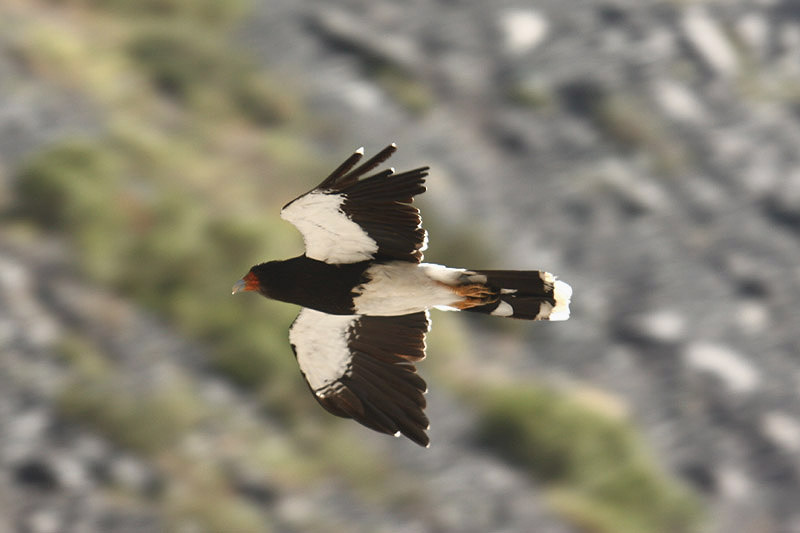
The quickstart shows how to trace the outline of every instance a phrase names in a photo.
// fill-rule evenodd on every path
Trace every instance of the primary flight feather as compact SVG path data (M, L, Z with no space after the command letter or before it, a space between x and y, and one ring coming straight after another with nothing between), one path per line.
M572 287L544 271L472 270L421 263L428 241L418 209L411 204L415 196L424 192L428 166L396 174L392 168L370 174L397 150L393 143L358 167L364 153L361 147L329 175L320 185L285 205L280 216L295 225L304 238L306 253L295 258L258 264L233 286L233 293L253 290L269 298L303 306L290 329L289 339L304 378L317 401L332 414L352 419L374 430L398 436L403 435L423 446L429 446L428 420L424 412L426 385L413 364L425 358L425 336L430 327L429 308L460 310L531 320L567 320Z

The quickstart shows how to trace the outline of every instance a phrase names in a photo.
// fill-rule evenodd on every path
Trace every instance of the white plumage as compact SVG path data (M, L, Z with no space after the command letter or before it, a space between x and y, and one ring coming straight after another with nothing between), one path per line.
M325 388L345 375L352 357L348 345L348 334L358 317L351 315L332 315L307 308L303 308L289 331L290 344L303 348L296 350L298 364L311 388L319 396L324 396Z
M344 201L344 195L314 190L292 202L281 210L281 218L288 221L298 228L304 239L307 256L331 264L346 264L371 259L378 250L378 244L356 223L351 220L340 207Z
M508 303L504 301L500 301L496 309L489 314L496 316L512 316L514 312L513 307Z
M573 290L569 284L560 280L555 280L554 285L553 297L556 303L551 311L548 319L551 321L561 321L569 319L570 315L570 309L569 307Z
M445 285L455 285L463 270L431 264L419 264L401 261L395 261L385 264L375 264L366 271L368 282L356 288L353 302L356 313L378 316L395 316L424 311L431 307L450 307L462 298Z

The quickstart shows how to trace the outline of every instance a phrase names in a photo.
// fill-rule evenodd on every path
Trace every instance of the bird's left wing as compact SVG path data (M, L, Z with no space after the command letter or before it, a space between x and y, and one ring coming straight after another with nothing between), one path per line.
M419 445L428 446L429 440L426 431L430 425L424 412L426 383L416 372L414 363L425 358L425 336L429 328L428 312L397 316L333 315L304 308L290 327L290 341L301 370L315 398L328 411L338 416L349 418L377 431L398 436L404 435Z
M302 234L305 242L307 256L331 264L344 264L379 258L419 262L428 239L418 209L412 205L413 197L425 191L424 181L429 167L423 167L397 174L390 168L360 179L388 159L398 148L392 144L361 165L356 167L363 155L363 148L356 151L317 187L287 204L281 211L281 217L295 225Z

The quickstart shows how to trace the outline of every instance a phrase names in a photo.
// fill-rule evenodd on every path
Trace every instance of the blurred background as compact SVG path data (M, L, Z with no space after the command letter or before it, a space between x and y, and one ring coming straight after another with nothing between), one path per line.
M793 0L378 1L210 0L1 0L0 5L0 531L32 532L622 532L800 532L800 163L800 6ZM399 169L430 164L429 190L419 201L432 239L426 260L471 268L547 269L574 286L573 319L563 323L524 323L436 312L421 373L429 381L430 450L326 414L309 395L288 345L287 329L298 309L250 295L230 297L230 286L256 262L300 254L302 239L278 214L283 203L314 186L358 145L371 154L394 140L401 148L390 163Z

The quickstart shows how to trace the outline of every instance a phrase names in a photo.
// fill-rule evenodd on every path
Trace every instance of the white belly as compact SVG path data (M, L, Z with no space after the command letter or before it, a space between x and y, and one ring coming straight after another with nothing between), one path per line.
M374 265L366 271L369 281L356 288L354 292L358 294L354 299L355 313L378 316L391 316L408 314L423 311L431 307L450 307L461 298L445 285L457 284L464 270L432 264L418 264L400 261Z

